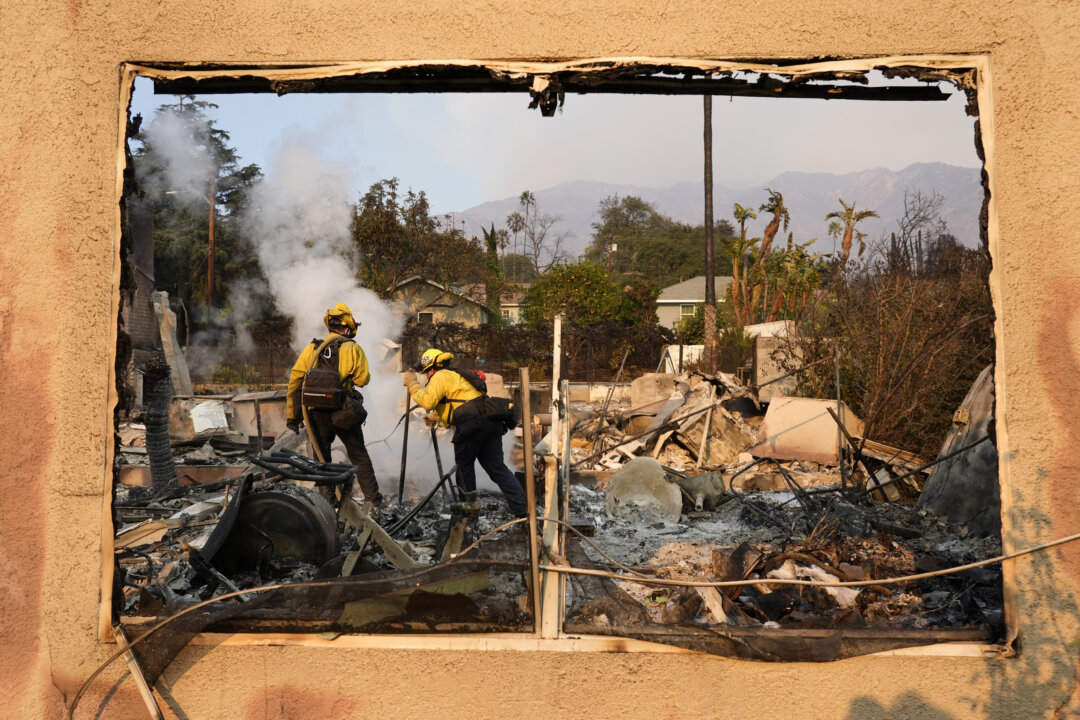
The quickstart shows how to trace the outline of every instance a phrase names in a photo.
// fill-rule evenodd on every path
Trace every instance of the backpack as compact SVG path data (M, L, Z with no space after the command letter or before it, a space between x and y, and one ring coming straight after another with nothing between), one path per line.
M483 394L479 397L462 403L455 411L455 423L459 428L463 425L458 420L465 420L467 426L470 416L494 420L501 425L504 431L514 429L518 424L514 411L514 405L510 400L499 397L488 396L486 383L475 371L447 366L445 368L458 374L477 390ZM462 418L462 410L466 411Z
M311 344L317 344L314 363L307 372L303 381L301 392L302 403L307 407L322 410L338 410L345 404L346 392L341 384L338 371L338 358L340 345L347 340L341 336L322 342L315 338Z

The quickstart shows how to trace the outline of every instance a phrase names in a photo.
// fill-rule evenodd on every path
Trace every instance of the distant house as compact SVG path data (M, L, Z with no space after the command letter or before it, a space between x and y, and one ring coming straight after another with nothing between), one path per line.
M529 288L529 284L524 284L507 287L503 292L500 303L500 311L505 325L516 325L520 323L521 304L524 297Z
M696 306L705 302L705 276L698 276L670 286L661 290L657 300L657 313L659 325L672 329L676 323L683 318L694 315ZM731 276L716 276L715 281L715 288L717 301L721 301L729 290L732 280Z
M460 289L444 285L416 276L411 276L398 283L390 298L400 304L407 319L420 323L459 323L473 327L486 324L488 320L488 312L481 296L477 297Z

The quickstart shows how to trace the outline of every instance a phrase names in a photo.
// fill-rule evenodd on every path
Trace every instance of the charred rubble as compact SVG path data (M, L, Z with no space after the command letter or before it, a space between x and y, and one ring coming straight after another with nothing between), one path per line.
M938 571L999 554L999 533L985 504L987 470L996 471L986 416L986 386L964 403L976 412L963 413L937 459L926 460L863 436L862 422L841 402L774 396L767 402L731 375L646 374L617 398L614 391L569 399L563 421L571 426L558 489L570 509L562 556L542 560L609 572L609 577L569 575L563 619L566 632L621 635L753 659L822 660L928 642L995 640L1003 625L1001 568L993 566L896 583L844 588L769 585L772 578L867 582ZM454 487L451 469L430 492L375 511L352 498L351 466L313 461L304 456L304 438L284 430L280 391L233 396L173 398L168 411L176 478L163 485L147 474L151 418L120 427L115 501L116 614L127 625L164 617L230 592L236 599L199 615L182 630L350 632L531 632L534 626L526 525L499 528L513 519L499 495L483 493L466 498ZM518 430L518 449L529 439L541 459L551 450L550 416L539 413ZM920 497L934 483L954 511L958 493L972 506L960 516ZM707 587L704 582L745 580L737 587ZM704 581L698 588L660 582L679 580ZM538 471L537 505L547 490ZM265 586L295 586L263 592Z

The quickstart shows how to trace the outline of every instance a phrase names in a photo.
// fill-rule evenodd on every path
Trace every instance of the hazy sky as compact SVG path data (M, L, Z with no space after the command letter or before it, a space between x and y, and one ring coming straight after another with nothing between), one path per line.
M227 131L244 164L255 163L270 171L281 146L301 144L345 169L353 200L379 179L398 176L404 188L426 191L435 214L463 210L486 201L519 195L523 189L536 191L570 180L590 180L660 188L702 177L702 98L681 96L567 95L564 110L549 119L528 108L527 94L289 94L214 95L200 98L220 105L212 114L219 128ZM914 162L942 162L965 167L978 167L973 138L973 119L964 114L965 98L956 92L947 102L886 102L716 97L713 108L715 182L733 188L756 186L788 170L842 173L877 167L899 170ZM173 96L154 96L150 80L138 78L131 108L149 121L158 105L175 102Z

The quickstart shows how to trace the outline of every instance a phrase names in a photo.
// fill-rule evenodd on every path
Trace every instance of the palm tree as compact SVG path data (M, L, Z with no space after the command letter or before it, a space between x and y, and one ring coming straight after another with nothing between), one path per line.
M786 232L790 219L788 210L784 204L782 194L770 188L766 188L770 198L760 206L759 211L772 213L772 217L764 231L757 260L751 274L752 293L750 304L750 313L755 317L760 303L764 312L763 292L767 281L765 270L766 264L770 256L772 244L781 225Z
M514 210L507 218L506 223L508 228L513 235L513 255L518 255L518 246L517 241L519 232L523 230L525 226L525 222L522 214ZM513 281L517 277L512 277Z
M864 238L866 234L855 230L855 225L862 220L873 217L879 217L875 211L870 210L856 211L854 202L849 206L842 198L838 199L844 211L835 211L826 215L826 220L837 219L843 224L843 233L841 245L841 254L837 268L837 273L841 272L845 266L850 254L853 239L857 238L860 244L859 255L865 250Z
M827 233L833 240L833 247L832 252L835 256L836 249L835 244L836 240L840 237L843 227L839 221L833 220L829 225Z
M745 296L743 285L745 278L745 269L743 261L747 252L758 240L748 242L746 238L746 221L758 218L752 208L744 207L735 202L733 211L733 215L739 226L740 231L738 239L723 239L725 249L731 259L732 269L732 280L731 289L732 301L736 322L740 325L745 324L744 312Z

